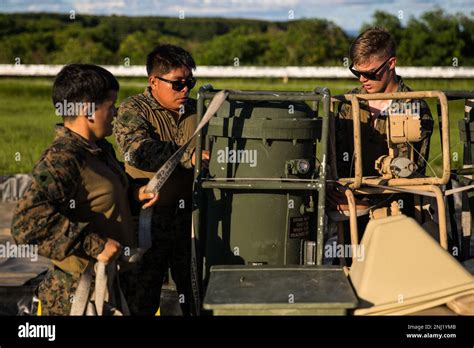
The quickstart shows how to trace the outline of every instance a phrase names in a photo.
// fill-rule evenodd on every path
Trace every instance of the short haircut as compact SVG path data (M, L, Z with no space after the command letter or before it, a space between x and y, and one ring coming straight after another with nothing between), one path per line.
M351 46L350 51L350 58L353 63L357 64L369 61L372 57L376 57L380 59L387 59L396 55L396 45L394 40L388 31L380 27L374 27L366 30L357 37Z
M63 67L54 80L52 96L53 104L56 108L57 103L93 103L100 106L109 96L111 91L119 91L119 84L116 78L107 70L99 66L91 64L71 64Z
M171 71L178 68L185 67L191 71L196 70L196 64L190 53L181 47L169 44L164 44L155 47L147 56L146 67L148 76L151 76L152 74L165 75Z

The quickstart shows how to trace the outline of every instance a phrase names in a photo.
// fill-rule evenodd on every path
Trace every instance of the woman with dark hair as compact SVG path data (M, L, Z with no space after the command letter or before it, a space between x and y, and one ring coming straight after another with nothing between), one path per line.
M109 263L118 258L122 251L130 250L136 246L129 197L133 197L138 201L151 200L144 205L149 207L155 203L158 195L144 194L144 187L138 188L131 184L121 164L117 161L112 145L104 138L112 134L112 122L116 114L115 104L120 84L110 72L98 66L86 64L71 64L63 68L56 77L53 87L53 102L57 114L62 116L64 123L56 125L56 137L53 142L43 153L32 172L33 182L17 206L12 223L12 234L17 244L37 244L39 254L51 259L53 265L39 285L37 293L42 305L43 315L69 315L74 296L81 276L92 262L98 261Z

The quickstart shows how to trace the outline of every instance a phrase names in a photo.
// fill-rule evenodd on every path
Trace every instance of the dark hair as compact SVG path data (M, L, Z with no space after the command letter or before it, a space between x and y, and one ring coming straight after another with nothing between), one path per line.
M190 53L181 47L169 44L166 44L157 46L148 54L147 58L146 67L148 76L154 74L165 75L171 71L178 68L185 67L191 71L196 69L196 64Z
M56 108L57 103L80 103L80 102L100 104L104 102L109 96L110 91L119 91L119 84L116 78L107 70L99 66L91 64L71 64L63 67L54 80L52 96L53 104Z
M350 51L350 58L353 63L357 64L368 60L373 56L382 59L386 59L396 55L396 45L394 40L388 31L380 27L374 27L366 30L357 37L351 46Z

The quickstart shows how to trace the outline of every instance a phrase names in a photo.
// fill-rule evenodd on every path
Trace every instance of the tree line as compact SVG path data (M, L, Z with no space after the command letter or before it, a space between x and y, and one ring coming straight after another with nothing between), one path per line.
M170 43L185 47L192 53L198 65L314 66L334 66L347 64L348 50L353 38L333 22L322 19L306 19L286 21L272 21L214 18L193 18L98 16L74 14L30 13L0 14L0 64L65 64L75 62L118 65L143 65L148 52L157 44ZM363 24L361 31L370 26L383 26L391 32L397 41L397 57L400 65L421 66L474 66L474 14L448 14L439 9L423 13L419 18L411 17L404 27L397 15L379 11L373 13L372 22Z

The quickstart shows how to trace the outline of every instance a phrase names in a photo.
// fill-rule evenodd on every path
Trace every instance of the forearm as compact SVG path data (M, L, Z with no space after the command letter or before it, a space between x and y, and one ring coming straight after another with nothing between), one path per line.
M125 161L132 166L141 170L148 171L157 171L171 156L177 149L177 145L171 142L167 142L151 139L143 139L128 142L123 148L124 153L123 154Z
M186 169L190 169L193 168L192 158L195 153L195 148L192 144L190 145L189 145L182 157L180 161L180 165L184 168Z

